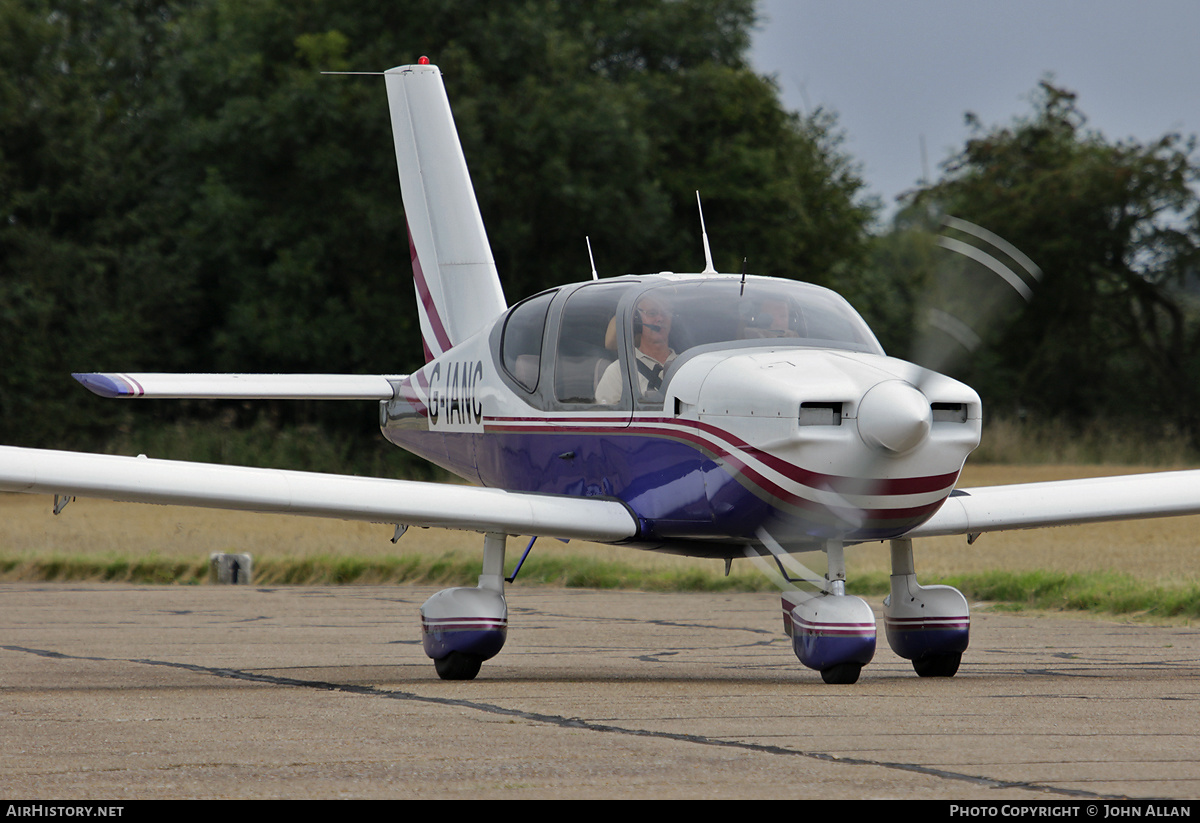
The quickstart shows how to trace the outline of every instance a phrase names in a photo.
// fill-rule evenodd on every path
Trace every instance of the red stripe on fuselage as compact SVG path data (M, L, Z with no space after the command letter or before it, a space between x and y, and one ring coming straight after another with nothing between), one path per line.
M808 470L745 442L730 433L711 424L700 421L687 421L683 423L670 418L641 418L649 421L675 427L692 426L741 450L746 452L789 479L811 488L846 494L897 495L930 493L943 490L957 480L958 471L933 476L906 478L885 478L871 479L830 475ZM867 483L871 488L865 491L860 488Z
M485 432L562 434L568 432L583 434L606 434L659 437L689 444L729 468L735 478L743 479L749 490L766 494L767 503L812 512L851 515L880 524L914 521L927 517L939 508L953 488L958 471L923 477L880 479L846 477L813 472L749 445L734 435L712 424L655 417L635 417L631 425L627 416L588 416L563 417L519 417L485 418ZM770 479L740 455L738 450L791 481L818 493L850 494L883 497L917 494L940 493L937 500L915 506L866 509L856 507L848 501L844 506L825 504L806 498ZM554 419L560 425L548 425L547 419Z

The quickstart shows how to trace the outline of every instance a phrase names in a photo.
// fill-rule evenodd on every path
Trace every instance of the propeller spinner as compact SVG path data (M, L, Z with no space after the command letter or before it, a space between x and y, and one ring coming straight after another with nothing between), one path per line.
M928 398L915 386L899 380L890 380L875 385L864 395L859 404L857 425L860 436L869 447L891 454L903 454L911 451L926 440L932 427L932 412Z

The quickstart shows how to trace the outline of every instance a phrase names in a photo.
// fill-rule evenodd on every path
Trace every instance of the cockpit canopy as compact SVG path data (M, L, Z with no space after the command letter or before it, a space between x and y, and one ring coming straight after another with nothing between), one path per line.
M795 281L748 277L743 285L740 277L706 277L676 281L647 283L633 295L629 332L636 334L639 308L644 304L657 303L673 315L671 344L679 354L694 346L753 340L784 340L809 347L838 348L882 354L882 350L866 323L845 300L835 293L820 287Z
M883 354L882 348L864 321L843 298L824 288L794 281L751 277L660 275L603 280L543 293L515 306L504 321L499 342L500 358L509 377L530 396L530 402L542 408L591 406L629 408L633 400L639 408L662 407L662 390L678 364L697 353L717 349L749 347L820 347Z

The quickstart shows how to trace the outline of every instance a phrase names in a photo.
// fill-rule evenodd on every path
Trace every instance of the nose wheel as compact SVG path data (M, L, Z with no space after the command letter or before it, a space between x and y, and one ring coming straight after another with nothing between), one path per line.
M842 543L831 539L826 546L829 569L824 587L816 592L786 588L781 595L785 632L791 637L794 654L804 666L820 672L825 683L849 685L858 681L863 666L872 660L876 645L876 624L872 607L860 598L845 594L845 579ZM772 541L764 541L782 567L783 549Z
M479 673L483 660L481 656L460 652L451 652L447 656L434 661L437 674L443 680L473 680Z
M848 662L832 666L820 671L824 683L832 685L851 685L856 683L861 673L862 664L854 662Z

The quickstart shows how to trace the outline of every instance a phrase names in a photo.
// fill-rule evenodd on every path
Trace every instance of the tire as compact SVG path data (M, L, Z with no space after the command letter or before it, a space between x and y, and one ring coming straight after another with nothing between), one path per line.
M960 652L954 653L928 656L921 659L911 661L914 668L919 677L940 677L949 678L955 675L959 667L962 656Z
M479 672L483 661L479 657L459 652L452 652L445 657L434 661L437 673L442 680L473 680Z
M822 678L826 684L837 685L850 685L856 683L859 678L862 668L862 664L849 662L830 667L821 671Z

